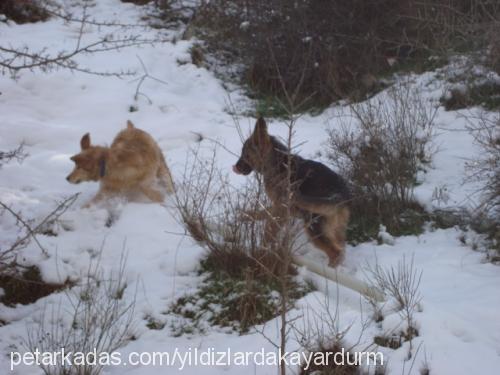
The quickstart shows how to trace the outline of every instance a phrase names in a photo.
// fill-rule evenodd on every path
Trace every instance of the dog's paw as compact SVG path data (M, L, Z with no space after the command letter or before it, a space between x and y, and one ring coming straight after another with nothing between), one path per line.
M86 203L81 206L82 209L87 209L91 208L92 204L92 202L90 201Z

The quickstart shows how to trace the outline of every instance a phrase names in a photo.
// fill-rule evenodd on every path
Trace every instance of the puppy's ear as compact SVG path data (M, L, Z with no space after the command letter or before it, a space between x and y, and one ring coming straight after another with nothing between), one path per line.
M76 162L77 158L77 156L75 155L71 157L70 160L74 162Z
M256 123L253 134L254 140L258 142L260 144L264 144L268 143L269 139L269 135L267 131L267 125L263 117L259 117Z
M91 143L90 142L90 137L89 132L82 137L80 143L82 151L83 150L85 150L89 148Z
M127 120L127 128L129 129L133 129L135 127L133 123L129 120Z

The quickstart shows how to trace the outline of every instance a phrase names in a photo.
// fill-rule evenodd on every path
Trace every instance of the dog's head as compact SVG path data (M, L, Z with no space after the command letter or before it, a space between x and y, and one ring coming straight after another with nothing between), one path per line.
M268 153L272 151L272 143L271 138L267 131L267 126L263 118L261 116L257 121L254 130L252 134L244 143L240 157L237 162L233 167L233 171L238 174L248 175L253 171L261 172Z
M103 147L95 146L91 146L90 136L87 132L80 140L81 152L69 158L75 163L75 167L71 173L65 178L71 183L76 184L87 181L97 181L105 175L105 165L106 161L105 156L105 150Z

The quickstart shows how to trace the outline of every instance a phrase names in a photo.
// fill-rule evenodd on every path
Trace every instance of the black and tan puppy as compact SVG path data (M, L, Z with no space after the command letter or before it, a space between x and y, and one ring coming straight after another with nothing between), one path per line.
M252 135L245 141L240 158L232 168L235 173L247 175L254 171L262 175L266 192L273 204L269 211L274 221L278 218L283 216L283 207L290 205L292 214L303 219L305 228L314 245L325 252L329 258L331 266L336 266L342 261L345 247L345 233L349 217L349 210L347 204L350 198L349 190L344 179L323 164L312 160L308 160L296 155L290 154L288 149L274 137L268 134L267 126L263 118L259 118ZM287 191L292 191L292 198L287 200Z

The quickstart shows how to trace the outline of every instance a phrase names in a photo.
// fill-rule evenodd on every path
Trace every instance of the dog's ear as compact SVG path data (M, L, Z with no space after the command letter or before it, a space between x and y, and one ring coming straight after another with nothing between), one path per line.
M76 164L79 164L86 159L84 155L80 154L77 154L73 156L69 159L72 161Z
M133 123L129 120L127 120L127 128L130 129L134 129L135 127Z
M269 140L269 135L267 131L267 125L263 117L259 117L256 123L253 134L254 140L258 142L260 144L266 144Z
M91 144L90 140L90 136L89 133L86 133L81 139L80 143L81 147L82 150L86 150L86 149L90 148L90 144Z

